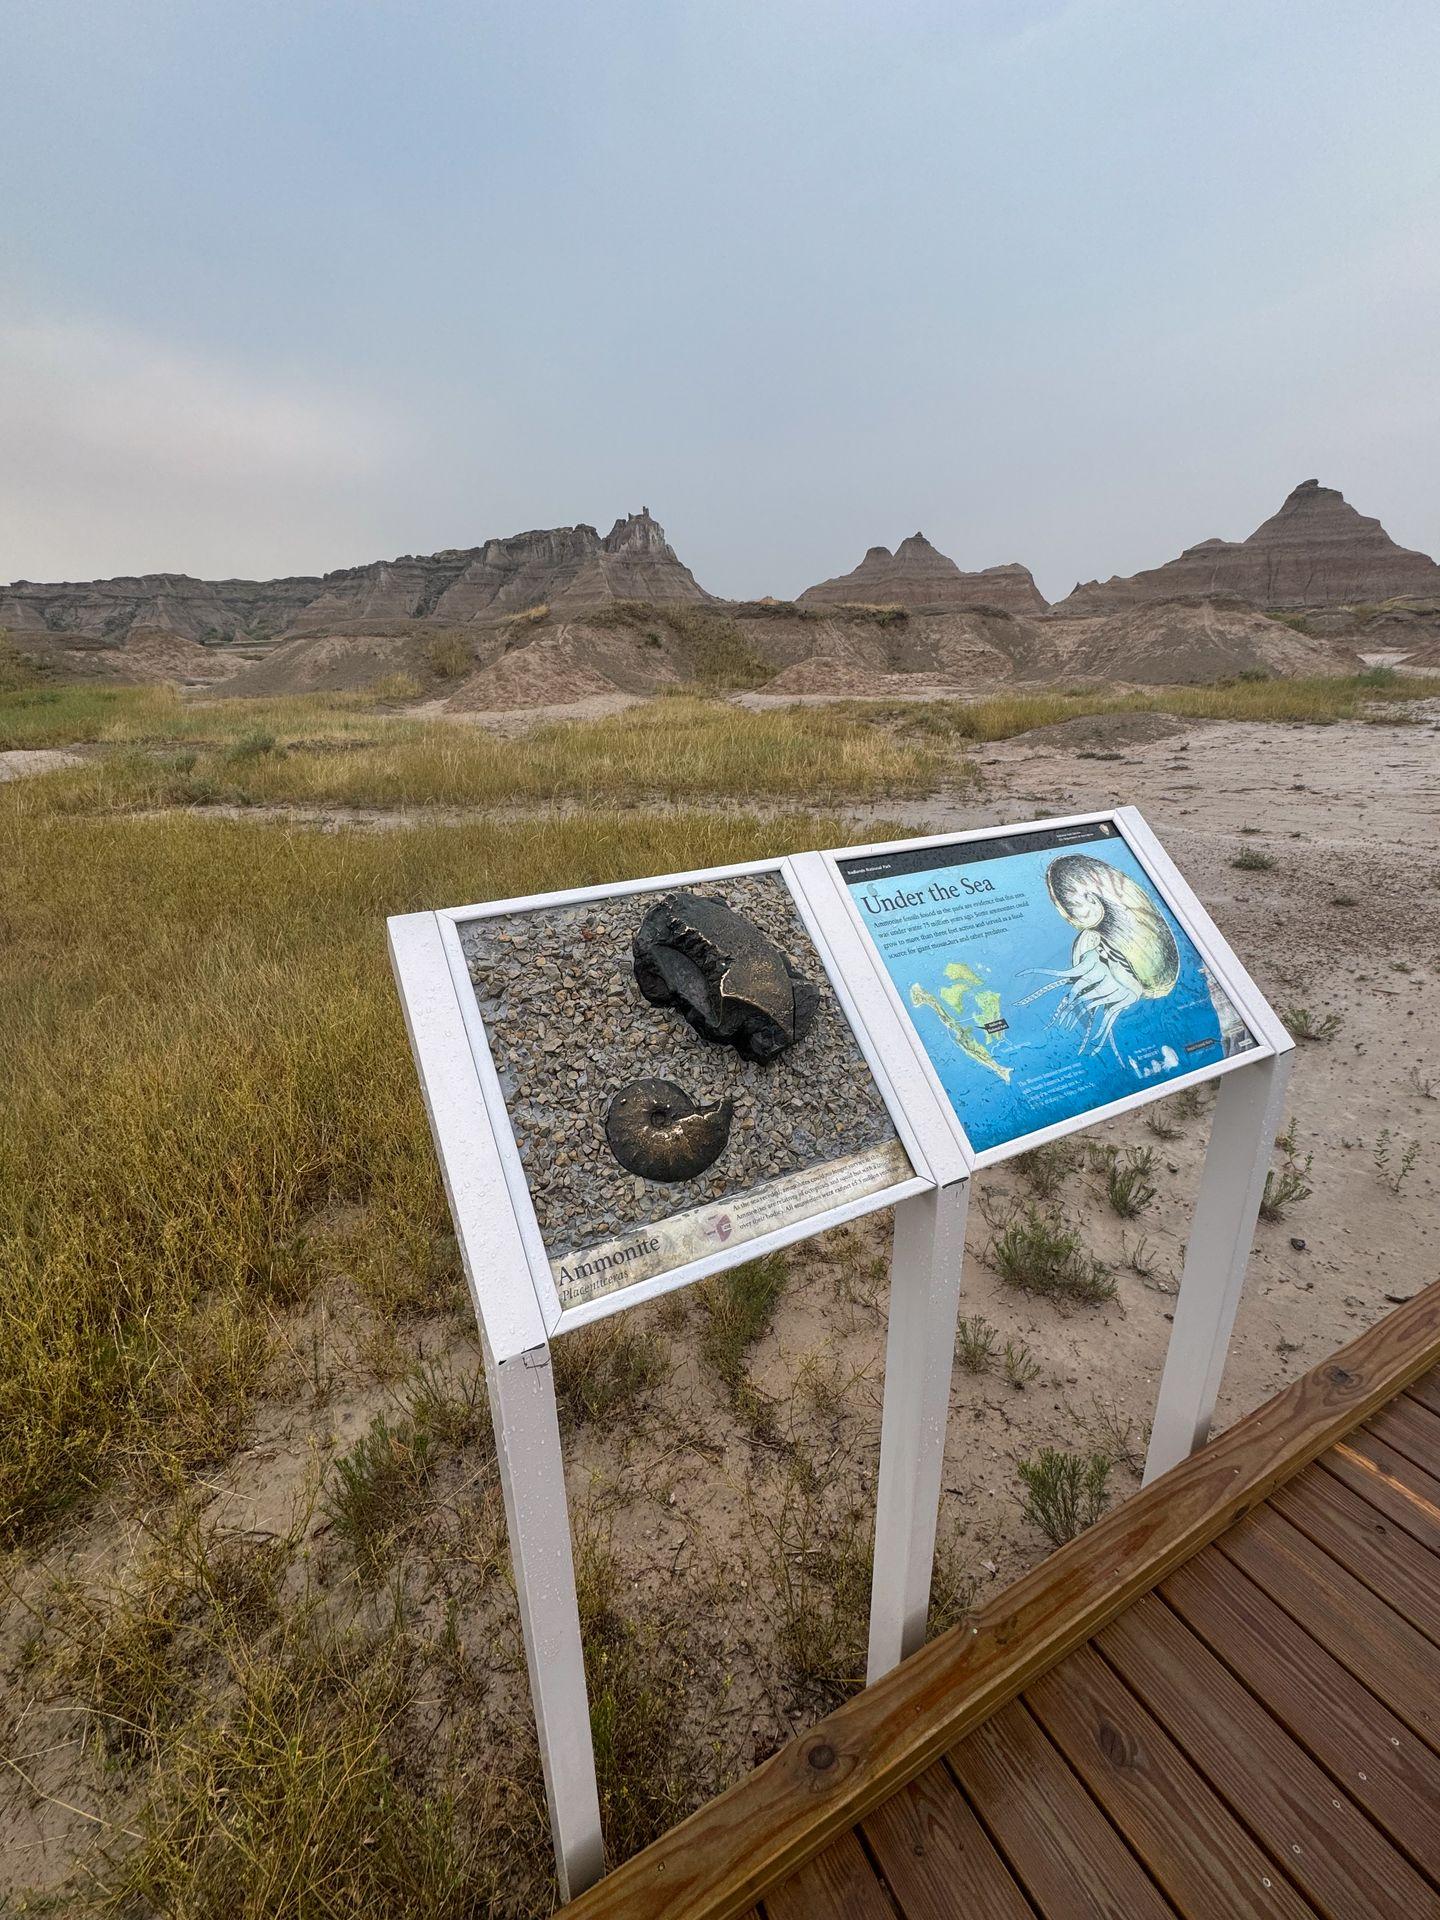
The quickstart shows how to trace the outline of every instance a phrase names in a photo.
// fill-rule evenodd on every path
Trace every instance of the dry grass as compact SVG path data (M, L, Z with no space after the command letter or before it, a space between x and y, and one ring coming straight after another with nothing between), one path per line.
M979 742L1000 741L1034 729L1081 717L1138 712L1164 713L1186 718L1253 722L1325 724L1364 718L1371 707L1381 711L1440 695L1440 676L1399 676L1379 670L1353 675L1242 679L1121 694L1103 690L1066 692L1041 690L967 700L835 702L824 711L863 715L893 726L907 739L941 736Z
M1397 712L1404 703L1440 693L1440 678L1362 676L1248 681L1129 694L1011 693L977 701L845 702L753 712L696 694L671 695L598 720L542 726L518 740L466 726L380 713L376 694L193 702L166 688L32 687L0 694L0 747L94 745L110 749L85 767L48 776L49 804L79 810L223 804L465 808L570 801L583 805L740 798L815 801L910 796L975 779L973 768L953 755L957 742L998 740L1076 716L1143 711L1228 720L1323 722Z
M46 777L48 805L78 811L222 804L474 808L570 801L583 805L626 805L646 800L874 798L925 792L941 777L967 778L941 749L913 745L846 714L788 709L756 713L698 697L673 697L592 722L547 725L516 741L465 725L386 718L364 703L222 701L208 707L172 708L164 699L68 706L68 694L55 709L22 708L26 695L0 699L0 741L21 746L96 741L113 749L82 767Z
M145 823L45 815L33 782L0 796L0 1027L8 1042L0 1054L0 1540L36 1533L120 1469L161 1478L226 1455L263 1380L275 1318L308 1296L319 1272L339 1273L389 1320L462 1297L454 1247L383 948L385 914L451 901L644 873L656 864L655 825L643 816L582 815L539 823L333 835L178 815ZM843 839L836 821L806 817L771 823L677 814L666 821L665 857L696 866Z
M989 1257L1002 1280L1018 1289L1065 1302L1099 1305L1115 1297L1116 1285L1112 1273L1089 1252L1077 1231L1029 1206L993 1238Z

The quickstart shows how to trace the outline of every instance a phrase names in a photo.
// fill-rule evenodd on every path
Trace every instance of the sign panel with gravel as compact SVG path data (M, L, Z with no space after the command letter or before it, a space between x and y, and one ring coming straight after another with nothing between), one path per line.
M875 1051L780 862L452 910L442 917L486 1099L547 1319L612 1310L637 1290L658 1291L934 1184Z

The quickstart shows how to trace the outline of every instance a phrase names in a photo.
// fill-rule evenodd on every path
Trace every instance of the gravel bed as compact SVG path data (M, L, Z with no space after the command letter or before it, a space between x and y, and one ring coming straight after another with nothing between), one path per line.
M723 900L779 944L820 992L818 1015L806 1036L768 1066L701 1039L675 1010L651 1007L634 984L631 944L634 932L662 889L584 905L495 915L462 928L462 942L547 1249L553 1259L793 1172L894 1139L889 1115L780 876L764 873L695 886L693 892ZM604 1136L604 1114L618 1088L647 1075L674 1080L698 1102L732 1095L736 1111L728 1145L715 1164L691 1182L656 1183L629 1174L614 1160Z

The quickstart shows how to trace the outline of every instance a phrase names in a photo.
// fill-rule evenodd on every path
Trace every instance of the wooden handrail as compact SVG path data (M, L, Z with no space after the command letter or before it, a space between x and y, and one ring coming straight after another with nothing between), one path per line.
M562 1910L565 1920L732 1920L1011 1698L1440 1360L1440 1282L1435 1283L1056 1552L964 1622L942 1634Z

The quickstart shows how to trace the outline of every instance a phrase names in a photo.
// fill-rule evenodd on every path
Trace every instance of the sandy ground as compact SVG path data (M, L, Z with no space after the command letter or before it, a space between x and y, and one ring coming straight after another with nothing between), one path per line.
M973 751L984 789L851 812L857 825L932 833L1132 802L1140 807L1273 1004L1340 1016L1338 1034L1298 1046L1290 1103L1296 1153L1315 1190L1280 1223L1260 1225L1218 1411L1223 1424L1246 1412L1436 1276L1440 1234L1440 710L1407 725L1305 727L1201 724L1139 742L1102 722L1056 741L1041 734ZM774 1327L751 1353L751 1380L771 1401L778 1438L757 1443L697 1356L703 1310L693 1289L635 1314L667 1341L673 1372L634 1418L566 1433L571 1503L580 1530L603 1529L624 1560L630 1604L684 1638L690 1680L677 1708L713 1760L708 1790L722 1786L815 1716L824 1694L796 1686L776 1645L779 1589L873 1503L884 1338L888 1221L874 1217L795 1254ZM1137 1114L1104 1132L1104 1142L1151 1148L1157 1197L1135 1221L1110 1210L1099 1165L1080 1159L1055 1204L1118 1278L1111 1304L1064 1307L1007 1288L989 1264L993 1235L1034 1193L1014 1169L991 1170L973 1183L961 1313L981 1316L1039 1368L1028 1386L1009 1385L999 1367L953 1373L940 1528L943 1563L981 1591L1014 1578L1049 1548L1022 1510L1015 1464L1044 1445L1111 1449L1115 1497L1134 1490L1166 1345L1210 1108L1186 1117L1172 1100L1150 1110L1174 1136L1162 1138ZM321 1331L337 1353L323 1396L294 1385L266 1408L250 1446L213 1477L214 1517L228 1527L281 1529L320 1458L355 1439L391 1395L365 1366L366 1339L340 1317ZM29 1764L34 1787L0 1791L0 1895L60 1871L94 1829L57 1800L113 1821L129 1811L124 1791L91 1762L70 1753ZM458 1315L404 1334L410 1350L464 1371L476 1366L475 1343ZM84 1565L101 1561L124 1523L102 1515L72 1549ZM1416 1161L1396 1193L1375 1156L1388 1127L1393 1171L1411 1141ZM1239 871L1231 863L1248 846L1275 860L1270 871ZM819 1477L814 1497L795 1486L793 1459L804 1456ZM513 1710L523 1682L513 1670L494 1682ZM42 1715L26 1731L40 1749L56 1724ZM297 1353L314 1330L296 1327Z
M13 749L0 752L0 783L40 775L59 769L83 764L82 756L59 749Z

